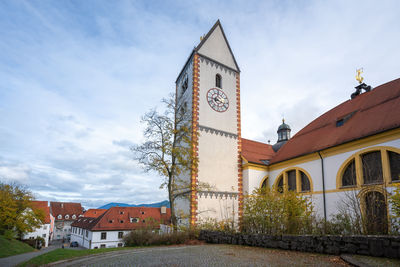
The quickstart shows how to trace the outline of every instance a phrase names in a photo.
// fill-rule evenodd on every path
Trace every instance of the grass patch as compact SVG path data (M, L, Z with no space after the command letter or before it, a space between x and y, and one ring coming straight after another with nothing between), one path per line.
M132 249L128 247L122 247L118 248L110 248L94 249L80 250L64 249L60 248L38 256L31 259L17 266L39 266L53 262L85 256L95 254L103 253L117 250Z
M13 239L10 240L5 238L4 236L0 235L0 258L16 255L28 252L34 251L34 248L20 241Z

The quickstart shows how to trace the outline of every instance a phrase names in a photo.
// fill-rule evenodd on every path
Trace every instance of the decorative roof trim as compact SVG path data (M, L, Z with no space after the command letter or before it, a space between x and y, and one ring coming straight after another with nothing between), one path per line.
M205 126L199 125L199 130L202 131L206 132L206 133L210 132L211 134L215 134L236 139L238 138L238 135L233 133L228 132L220 130Z
M211 198L215 197L216 198L223 198L228 199L228 198L232 199L232 198L236 199L238 198L240 193L238 192L219 191L218 191L198 191L199 198L204 196L206 198L210 197Z
M232 68L217 61L202 54L197 52L197 53L202 59L210 61L215 64L220 66L221 67L228 69L228 71L229 71L239 74L240 72L236 70L235 70Z

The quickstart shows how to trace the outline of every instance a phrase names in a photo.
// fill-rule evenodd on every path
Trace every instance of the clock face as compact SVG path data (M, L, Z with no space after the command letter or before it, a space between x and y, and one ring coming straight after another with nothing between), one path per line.
M207 93L207 101L211 108L219 112L223 112L227 110L229 106L229 101L225 93L221 90L217 88L211 88Z

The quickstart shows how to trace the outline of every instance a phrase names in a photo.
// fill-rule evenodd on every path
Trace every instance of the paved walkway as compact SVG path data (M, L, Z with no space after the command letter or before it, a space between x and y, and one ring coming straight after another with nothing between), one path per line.
M337 256L308 253L251 247L227 245L201 245L199 246L181 246L159 247L145 248L111 252L103 254L99 254L73 260L61 262L53 265L58 267L73 266L227 266L231 267L238 266L330 266L350 266Z
M20 254L4 258L0 258L0 266L3 267L10 267L15 266L32 258L45 253L61 247L61 243L57 243L55 244L50 246L46 248L42 248L41 250L37 251Z

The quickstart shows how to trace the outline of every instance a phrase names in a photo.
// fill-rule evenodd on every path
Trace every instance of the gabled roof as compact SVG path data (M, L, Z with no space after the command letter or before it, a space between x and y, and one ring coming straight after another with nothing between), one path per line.
M260 160L269 160L273 157L275 153L273 150L271 145L259 142L246 139L242 138L242 155L248 162L266 165Z
M218 60L211 58L209 59L211 59L233 70L234 71L240 72L240 69L235 58L231 48L225 34L222 26L219 19L217 21L210 30L200 42L191 52L188 58L185 63L176 79L175 83L177 83L183 72L187 64L188 64L192 57L194 53L197 53L202 56L204 57L210 58L206 55L203 54L199 51L201 48L206 42L217 27L219 27L221 30L223 37L231 55L234 63L234 68L227 66L222 62L218 62Z
M56 218L54 219L58 220L57 217L58 215L62 215L62 220L65 220L65 215L69 215L69 219L67 220L75 220L73 219L72 219L72 215L76 215L76 217L83 214L83 209L80 203L64 202L50 202L50 206L51 214Z
M400 127L400 78L381 85L370 91L359 95L353 99L347 101L330 110L313 121L301 130L284 145L271 160L271 164L308 154L349 142L387 131L393 129ZM337 126L338 121L342 124L341 126Z
M32 208L34 209L38 209L43 211L45 216L44 220L44 224L50 224L50 209L48 205L48 201L31 201Z
M103 214L103 213L107 211L107 209L90 209L84 212L83 217L89 217L96 218Z
M102 231L127 230L142 229L146 227L159 228L160 223L169 224L171 215L170 208L166 208L166 214L161 214L161 208L145 207L112 207L97 218L91 217L79 217L71 226L85 229L93 231ZM131 218L137 218L139 222L131 222Z
M218 28L221 30L223 38L226 44L230 54L233 60L234 65L235 69L234 67L233 69L239 72L240 72L240 69L237 63L231 48L225 34L222 26L219 19L218 19L216 23L214 25L197 46L194 50L195 52L205 56L207 56L207 54L203 54L202 47L207 43L209 39L212 35ZM225 65L229 65L224 62L218 62ZM213 57L209 57L212 59L218 61L218 60Z

